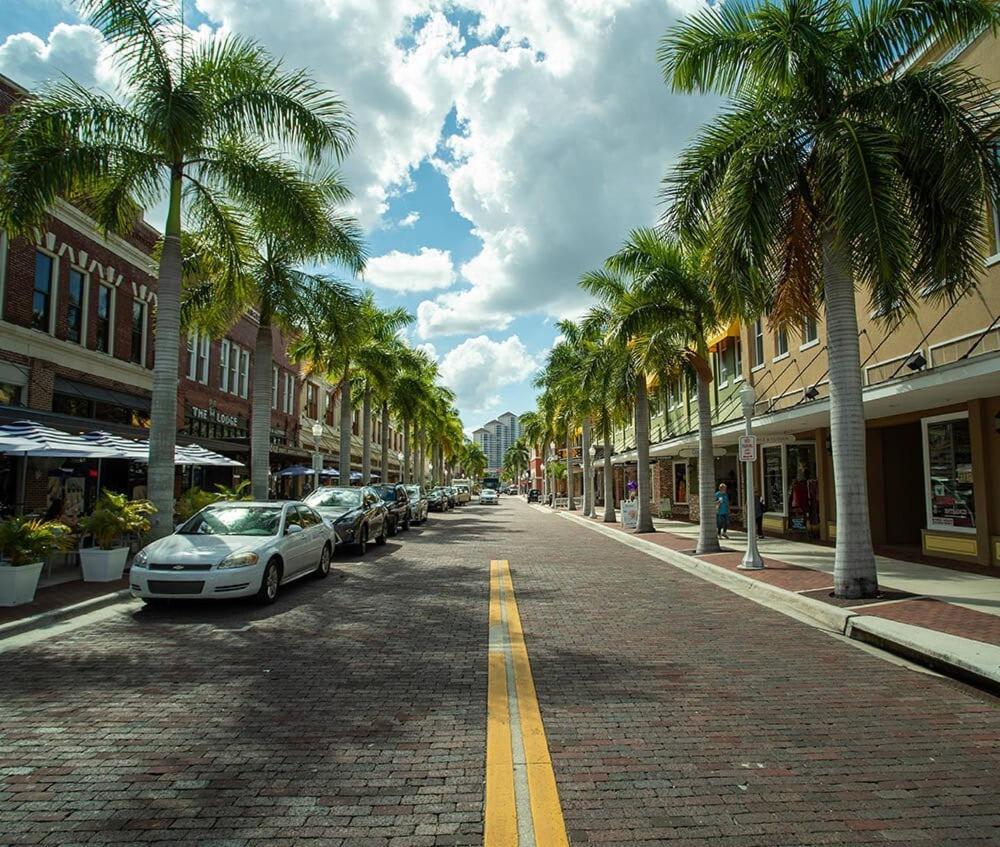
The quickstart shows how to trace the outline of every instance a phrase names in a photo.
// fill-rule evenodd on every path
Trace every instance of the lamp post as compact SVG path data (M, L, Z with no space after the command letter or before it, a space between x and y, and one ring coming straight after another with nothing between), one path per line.
M752 420L756 399L756 395L753 386L746 384L740 393L740 397L745 421L745 440L747 456L745 460L743 444L740 451L746 467L746 476L744 514L747 536L747 547L745 555L738 569L755 570L765 568L759 553L756 526L756 499L754 495L753 471L757 453L752 433ZM752 444L752 453L748 452Z
M323 466L322 455L320 451L320 439L323 435L324 429L323 425L318 421L312 425L311 430L314 440L313 468L314 474L314 488L318 488L320 484L320 472Z
M587 497L587 506L584 517L594 517L595 513L596 487L596 473L594 464L596 453L596 446L592 441L588 448L589 462L588 473L586 483L589 487L589 497Z
M551 469L552 476L551 491L551 505L554 510L556 506L556 479L555 472L556 450L556 444L554 440L549 443L550 450L548 462Z
M543 485L542 494L542 503L546 502L547 498L548 480L546 472L546 464L544 461L539 464L539 468L542 478Z

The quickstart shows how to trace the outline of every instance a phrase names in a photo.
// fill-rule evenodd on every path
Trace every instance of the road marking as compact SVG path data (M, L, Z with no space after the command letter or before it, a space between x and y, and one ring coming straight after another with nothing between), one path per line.
M484 847L568 847L568 840L541 716L507 560L492 560L491 567L489 626L487 748Z

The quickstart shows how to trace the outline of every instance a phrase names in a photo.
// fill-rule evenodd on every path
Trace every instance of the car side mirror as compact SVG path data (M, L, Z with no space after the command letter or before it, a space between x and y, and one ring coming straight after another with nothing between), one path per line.
M303 527L298 524L291 524L286 527L286 535L290 535L300 533L303 531Z

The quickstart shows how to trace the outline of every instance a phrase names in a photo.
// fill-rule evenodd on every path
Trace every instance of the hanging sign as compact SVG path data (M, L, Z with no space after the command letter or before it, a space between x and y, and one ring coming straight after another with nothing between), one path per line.
M755 462L757 454L757 440L755 436L751 435L744 435L739 437L739 460L743 462Z

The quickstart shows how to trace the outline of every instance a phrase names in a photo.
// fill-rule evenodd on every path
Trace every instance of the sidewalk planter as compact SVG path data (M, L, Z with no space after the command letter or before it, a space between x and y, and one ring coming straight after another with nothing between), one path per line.
M44 562L36 562L29 564L15 566L8 564L0 565L0 606L8 607L31 603L34 599Z
M82 575L85 582L108 582L118 580L122 578L129 550L128 546L109 549L91 548L79 550Z

